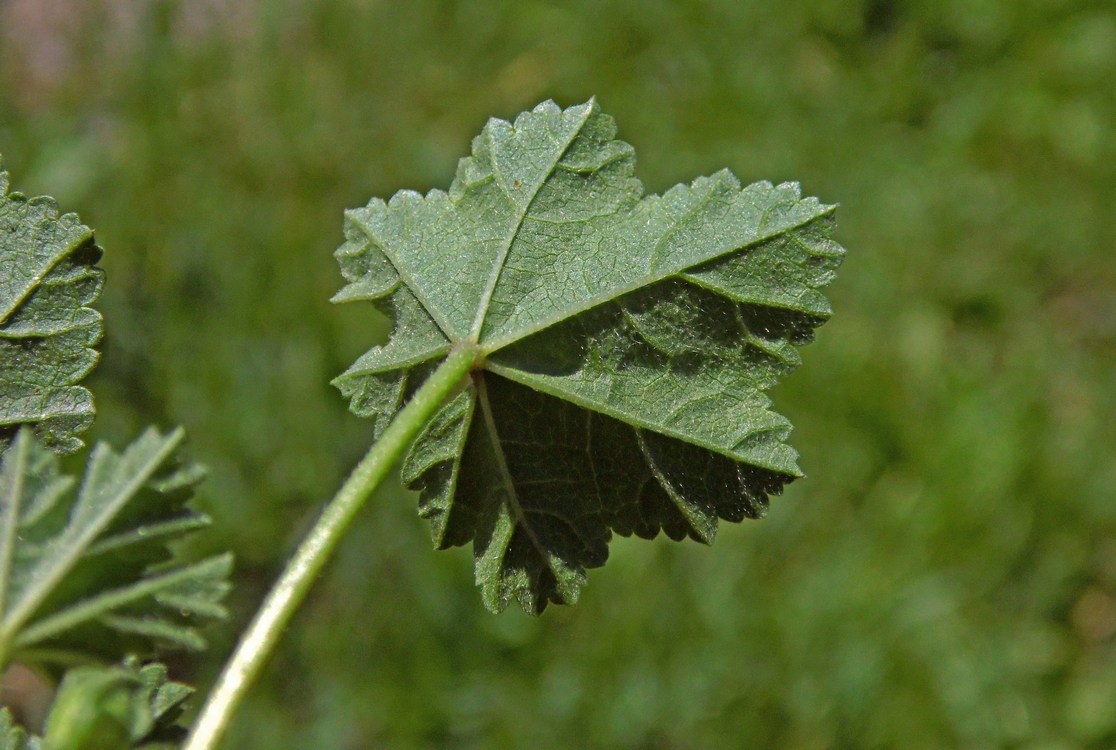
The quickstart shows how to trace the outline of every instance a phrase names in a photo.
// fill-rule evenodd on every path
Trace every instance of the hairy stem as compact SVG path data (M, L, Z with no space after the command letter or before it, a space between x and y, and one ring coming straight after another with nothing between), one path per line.
M264 601L223 670L200 713L183 750L211 750L216 747L233 714L281 636L284 629L363 503L383 480L411 442L481 356L480 350L472 345L459 345L450 352L447 358L415 394L409 403L392 421L325 508L320 518L300 545Z

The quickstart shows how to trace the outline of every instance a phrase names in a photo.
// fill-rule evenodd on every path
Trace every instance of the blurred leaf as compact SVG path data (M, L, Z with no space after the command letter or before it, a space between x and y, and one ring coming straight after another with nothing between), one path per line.
M180 429L164 436L150 428L120 455L101 443L92 452L81 485L72 499L73 477L59 475L58 459L41 447L27 430L20 433L0 465L0 641L5 659L15 657L23 661L57 661L95 657L117 659L138 649L147 650L157 644L200 651L206 645L195 628L198 620L225 616L220 601L227 591L232 557L223 554L194 564L175 563L166 545L207 524L208 519L185 506L202 472L196 467L178 465L173 456L184 435Z
M45 728L43 746L48 750L124 750L128 748L159 750L177 747L185 731L176 723L182 711L182 704L193 692L191 687L167 679L166 668L158 662L141 667L126 662L122 667L81 667L70 670L60 686Z
M23 728L16 725L7 707L0 707L0 750L41 750L41 740L37 737L30 736Z
M4 451L21 425L33 425L42 440L50 449L67 452L77 450L82 442L75 436L91 424L94 411L90 391L77 385L91 370L99 357L93 347L102 337L101 315L88 306L100 293L103 275L95 265L102 255L89 228L82 225L75 214L60 215L55 201L47 197L27 198L18 193L8 193L8 174L0 170L0 454Z
M549 101L509 123L490 119L448 191L404 192L347 213L346 242L336 253L348 283L336 301L371 300L395 318L390 342L369 351L335 381L358 414L374 419L377 436L431 369L459 341L479 346L486 359L462 391L428 425L403 464L404 480L422 490L421 514L429 520L437 547L472 543L485 606L499 612L515 597L526 612L539 614L549 602L574 603L589 569L605 563L611 532L713 541L719 518L734 521L762 516L771 495L800 474L787 440L789 421L770 410L765 391L800 362L795 346L807 342L831 310L818 289L830 281L844 251L829 239L834 208L800 196L798 185L758 183L745 188L726 170L647 198L634 174L634 149L615 138L615 123L592 102L562 110Z
M44 735L46 747L52 750L122 750L130 745L133 717L137 710L145 714L146 704L134 698L140 684L133 676L121 671L96 667L79 667L69 671L61 684L46 725Z

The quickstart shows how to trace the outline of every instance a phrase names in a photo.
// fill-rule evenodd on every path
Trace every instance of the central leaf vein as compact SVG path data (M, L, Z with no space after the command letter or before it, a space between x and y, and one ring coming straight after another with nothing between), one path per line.
M497 256L478 305L477 313L471 328L469 337L471 341L478 342L491 300L504 267L507 256L539 191L553 173L562 158L576 139L592 113L592 108L586 108L577 125L559 149L555 149L555 157L523 203L516 220L504 240ZM497 155L498 151L493 142L491 146L494 171L498 171ZM489 130L487 138L492 141L493 131ZM518 203L508 194L509 200L514 204Z
M702 266L711 261L731 253L744 251L768 241L785 232L791 232L817 221L818 216L811 216L777 231L758 235L750 241L731 248L723 248L718 252L699 262L678 268L670 267L636 278L625 284L610 287L598 294L576 303L571 303L565 308L553 314L541 318L529 325L525 325L485 344L483 348L486 354L491 354L499 350L566 319L574 317L595 307L612 301L626 294Z
M518 492L511 474L495 422L486 384L483 374L475 379L479 404L488 436L493 457L496 462L506 501L515 516L516 526L523 529L532 545L549 566L550 558L546 547L538 538L533 529L527 521L526 515L518 497Z

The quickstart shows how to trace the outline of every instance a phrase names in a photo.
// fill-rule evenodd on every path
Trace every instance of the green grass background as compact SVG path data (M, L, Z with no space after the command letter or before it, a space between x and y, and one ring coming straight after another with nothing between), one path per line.
M774 391L777 407L791 418L807 478L792 485L763 522L724 526L715 546L619 540L575 608L554 608L539 619L482 610L468 550L433 553L412 497L392 485L370 502L237 720L228 748L714 748L1106 748L1116 746L1116 7L1104 0L890 0L473 2L360 0L0 0L0 148L17 190L51 194L93 226L106 253L104 358L91 381L101 415L89 438L125 442L149 422L188 427L191 455L212 469L200 500L216 526L197 546L238 551L235 621L209 629L213 649L201 660L172 658L176 674L210 682L235 634L320 506L367 446L369 427L350 415L327 381L387 332L385 322L359 306L332 307L342 210L403 188L445 187L487 116L510 117L548 97L568 106L595 94L639 154L638 173L652 192L728 165L743 181L794 179L827 202L840 202L838 238L850 252L830 295L837 314L805 352L805 365Z

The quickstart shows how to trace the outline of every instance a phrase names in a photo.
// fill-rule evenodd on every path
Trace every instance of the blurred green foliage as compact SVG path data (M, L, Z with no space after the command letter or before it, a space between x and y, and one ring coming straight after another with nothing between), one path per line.
M596 94L640 155L639 173L652 191L728 165L745 181L799 179L807 193L840 203L838 237L850 253L831 294L837 314L774 398L791 420L808 479L793 484L765 521L724 528L715 546L619 541L575 609L557 608L540 619L485 613L473 588L469 552L432 553L412 498L393 488L373 500L237 721L229 748L497 747L1102 748L1116 744L1116 8L1105 0L961 0L715 1L610 0L487 2L336 0L0 0L0 151L20 190L52 194L96 229L108 278L101 306L108 326L103 361L91 381L101 415L90 437L124 442L150 421L187 426L194 456L213 469L202 499L217 523L206 544L239 550L236 609L244 620L294 543L368 443L368 432L326 383L386 328L371 312L327 305L341 281L330 253L341 241L341 210L402 188L444 187L486 116L509 117L549 96L565 106ZM236 632L218 629L198 680L210 680Z

